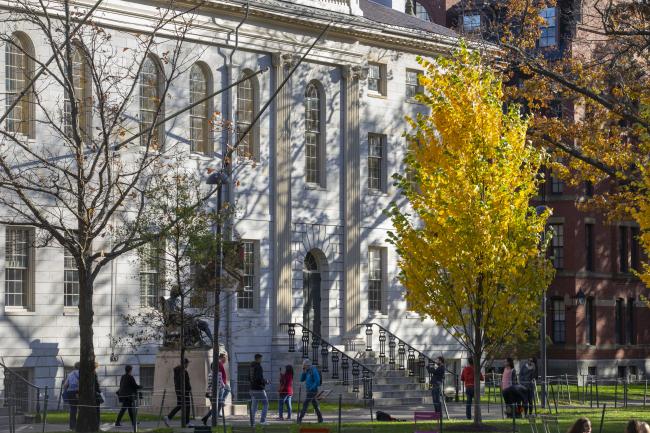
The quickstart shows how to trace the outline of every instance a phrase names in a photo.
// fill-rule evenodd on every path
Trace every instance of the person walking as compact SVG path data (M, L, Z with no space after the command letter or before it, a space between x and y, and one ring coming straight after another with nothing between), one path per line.
M137 431L135 411L137 407L138 391L141 387L136 381L132 374L133 367L130 365L125 365L125 374L121 376L119 387L117 393L119 402L123 404L117 416L115 424L116 427L120 427L122 418L127 411L133 428L133 432Z
M207 425L207 421L212 415L215 409L212 403L213 379L213 363L211 363L207 381L207 385L206 396L210 401L211 407L207 414L201 419L203 425ZM223 379L224 376L221 371L223 367L221 361L221 357L225 355L221 354L219 359L220 359L218 370L218 377L217 381L218 385L217 398L217 411L216 415L218 416L221 408L223 404L221 399L221 395L223 392L226 385Z
M262 401L262 411L260 419L260 425L267 425L266 418L269 404L267 395L264 387L269 383L264 377L261 363L262 359L262 354L256 354L253 361L250 366L249 378L250 384L251 407L250 408L250 425L254 428L258 402Z
M170 422L176 414L184 408L183 414L186 427L193 427L193 425L190 421L191 399L190 401L191 390L191 386L188 372L187 371L189 360L185 358L182 366L180 365L176 366L173 371L174 384L177 401L177 405L170 411L168 415L163 418L163 421L168 428L170 426ZM182 379L184 376L184 384L185 392L183 395L182 386Z
M219 373L221 377L220 382L221 386L221 390L219 394L219 406L217 412L218 415L219 411L224 418L225 416L225 401L228 395L231 391L231 387L228 383L228 378L227 373L225 368L225 364L227 361L227 354L223 353L219 355L219 366L218 364Z
M533 358L529 358L522 364L519 376L520 383L526 390L526 394L527 404L524 405L525 413L528 415L533 413L535 390L535 380L537 376L535 361Z
M516 381L516 373L514 367L514 359L510 358L506 358L504 370L502 374L501 389L502 395L506 404L506 417L515 416L515 407L508 403L508 399L506 399L506 395L511 394L506 392L511 388Z
M315 366L311 365L311 361L308 359L304 359L302 366L302 372L300 382L305 382L306 392L306 397L304 401L300 412L297 419L297 423L300 424L308 408L310 402L313 406L319 423L323 422L322 414L320 410L319 403L316 397L318 393L318 389L321 383L321 377L319 371Z
M283 372L281 369L280 377L279 400L279 414L278 419L283 420L283 414L285 403L287 410L287 420L291 420L292 408L293 382L293 375L294 373L292 365L286 365Z
M443 391L445 372L444 358L440 355L433 363L427 366L428 371L430 374L430 378L432 398L435 412L442 413L442 409L441 400Z
M69 406L69 427L72 431L76 430L77 412L79 397L79 369L80 363L76 362L74 365L74 369L68 374L63 384L63 399Z
M467 419L472 419L472 406L474 395L474 382L475 378L473 362L473 358L468 358L468 365L464 367L461 373L461 380L464 384L466 397L466 415ZM484 377L482 373L480 373L480 381L484 381Z
M103 394L102 394L98 378L97 371L99 367L99 363L95 361L93 370L94 374L95 392L96 414L98 426L101 422L101 414L100 407L104 402Z

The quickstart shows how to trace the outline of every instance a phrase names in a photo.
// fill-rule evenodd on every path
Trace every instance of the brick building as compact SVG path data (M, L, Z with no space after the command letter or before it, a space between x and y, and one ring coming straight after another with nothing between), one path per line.
M557 274L547 293L547 334L553 343L548 346L548 360L549 374L564 373L575 375L595 374L608 377L645 374L650 373L650 311L640 299L640 294L648 295L648 290L633 273L648 258L643 257L638 241L639 227L633 221L608 221L598 213L582 209L579 205L594 193L594 185L584 185L580 188L570 188L559 179L549 176L538 197L538 203L551 207L554 212L548 223L555 234L550 248ZM429 21L451 27L470 38L481 37L488 40L495 36L492 26L504 14L497 3L488 1L416 0L414 11L426 9ZM581 10L589 3L578 6L573 1L559 0L555 7L544 8L540 13L546 20L537 45L552 59L558 59L584 48L579 44L580 24L590 16ZM563 115L576 115L571 108L562 103Z

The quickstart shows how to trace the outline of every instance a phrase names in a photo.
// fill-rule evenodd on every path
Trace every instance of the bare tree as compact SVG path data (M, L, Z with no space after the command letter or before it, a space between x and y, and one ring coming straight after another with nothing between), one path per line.
M99 419L95 416L96 394L94 375L95 352L93 344L93 297L97 276L111 261L171 232L185 214L169 219L151 220L150 197L161 185L155 181L183 162L175 157L189 147L166 133L173 120L163 123L172 85L183 79L199 54L186 48L186 36L193 23L193 10L171 1L165 7L151 8L158 15L149 17L146 31L137 34L108 30L97 15L83 21L88 10L74 5L70 1L57 2L16 0L11 9L0 11L3 22L0 35L6 51L7 88L6 111L0 131L0 206L3 223L24 228L18 233L40 242L56 242L71 256L78 271L79 287L80 376L80 408L77 432L97 432ZM215 190L206 190L194 197L187 209L199 208ZM21 307L31 308L25 301L27 297L17 297Z

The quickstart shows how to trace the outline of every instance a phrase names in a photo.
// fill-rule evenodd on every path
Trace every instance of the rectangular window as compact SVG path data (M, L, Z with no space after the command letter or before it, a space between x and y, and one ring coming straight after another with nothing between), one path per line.
M415 70L406 70L406 98L410 99L414 98L418 94L422 94L424 90L423 89L419 82L419 76L422 72Z
M143 399L140 403L141 406L150 406L152 403L152 397L154 386L154 381L155 367L152 365L140 365L140 382L142 395Z
M383 287L383 268L384 270L382 248L373 247L368 250L369 271L368 282L368 308L369 312L380 312L382 309Z
M464 33L470 33L479 32L481 28L481 16L478 14L467 14L462 16L462 28Z
M162 268L161 257L162 247L157 244L150 243L143 246L140 251L140 303L141 307L147 307L156 308L158 305L158 300L161 294L161 282Z
M585 244L586 262L585 267L587 271L594 271L594 224L588 223L585 226Z
M74 258L67 249L64 249L64 307L77 307L79 302L79 279L78 270Z
M626 332L626 340L627 344L631 344L632 345L636 344L635 314L634 303L634 298L629 298L627 301L627 309Z
M564 299L552 299L552 328L553 342L556 344L562 344L566 342L566 332L565 309Z
M586 343L590 345L596 345L596 332L595 309L595 302L593 297L589 297L586 301L585 308L586 335Z
M631 264L632 269L638 272L642 271L641 270L640 255L640 247L639 240L640 232L638 227L632 227L631 230Z
M624 333L623 335L624 327L623 319L624 315L624 299L617 299L615 306L615 334L616 344L620 345L624 344Z
M385 184L384 175L384 161L386 136L377 134L368 134L368 188L373 190L384 191Z
M552 47L557 45L557 34L556 15L556 11L557 11L555 7L549 7L541 10L540 15L545 22L540 26L540 30L539 47Z
M555 175L551 173L550 178L551 176L551 190L552 194L562 194L564 191L564 182Z
M32 282L31 256L33 253L33 249L31 243L33 238L31 229L20 227L6 227L5 273L5 306L10 307L14 307L31 308L32 298L31 286Z
M237 401L246 401L250 399L250 374L251 364L248 362L238 362L237 365Z
M368 88L369 92L370 92L386 96L386 66L378 63L369 63L368 78Z
M624 226L619 226L619 269L621 273L629 272L629 262L628 231L628 227Z
M244 285L243 289L237 293L237 309L255 309L255 296L258 284L257 279L257 270L258 260L255 241L242 241L243 251L243 265Z
M551 252L552 256L553 264L556 269L564 269L564 239L563 224L559 223L550 224L550 228L552 233L551 246Z

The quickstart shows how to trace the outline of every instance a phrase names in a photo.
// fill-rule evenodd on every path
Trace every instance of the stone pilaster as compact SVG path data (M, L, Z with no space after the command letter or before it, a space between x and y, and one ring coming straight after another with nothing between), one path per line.
M361 299L360 262L361 258L360 243L361 206L360 193L360 126L359 105L360 79L364 79L366 74L364 69L359 66L344 66L342 71L345 100L344 135L343 163L344 175L344 275L345 299L345 333L353 333L357 324L360 323Z
M291 322L292 296L292 280L291 221L291 160L290 155L291 141L290 119L291 103L291 80L289 80L276 96L275 103L275 149L272 169L274 198L272 206L273 222L273 240L274 252L273 259L275 298L276 306L275 311L274 336L279 337L286 335L287 327L280 328L279 323ZM273 55L273 63L276 89L280 86L293 64L293 58L291 54L284 54L278 53Z

